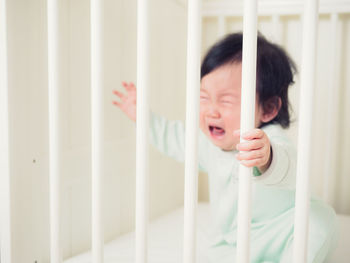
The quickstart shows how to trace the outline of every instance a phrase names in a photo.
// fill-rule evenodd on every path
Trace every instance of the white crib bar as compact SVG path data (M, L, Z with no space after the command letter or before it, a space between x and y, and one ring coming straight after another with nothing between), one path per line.
M60 167L60 143L59 120L59 41L59 25L58 0L48 0L47 5L48 33L48 80L49 112L49 163L50 185L50 234L51 263L60 263L62 259L61 256L60 231L60 176L61 172Z
M305 0L282 1L272 0L266 0L262 1L258 1L259 15L262 16L269 16L277 14L281 16L296 15L302 14ZM243 12L243 8L242 1L205 1L203 5L202 15L205 17L216 17L221 15L228 16L241 16ZM320 2L319 11L320 14L329 14L335 12L341 14L345 14L350 12L350 2L346 0L325 0Z
M94 263L103 263L103 247L104 241L103 234L102 211L101 205L102 201L102 182L104 167L103 163L104 159L103 143L104 123L104 118L103 99L104 101L103 90L104 85L103 76L103 0L91 0L90 5L91 25L91 98L91 139L92 153L91 157L92 167L92 258Z
M147 263L147 245L149 210L149 182L148 139L149 117L149 104L148 100L149 80L149 17L149 0L138 0L137 17L137 83L138 87L137 92L137 101L136 144L136 231L136 263Z
M200 52L201 46L200 42L201 38L201 0L190 0L188 3L188 20L187 43L187 75L186 84L187 88L186 93L186 115L185 168L184 218L184 246L183 263L196 263L196 217L198 193L198 163L197 159L198 149L199 115L199 101L200 79Z
M0 262L7 263L11 263L11 211L10 207L11 203L10 194L10 185L9 142L9 120L8 97L8 74L7 51L7 29L6 0L0 0L0 128L0 202L0 256Z
M335 148L334 138L336 138L336 119L337 113L336 106L336 102L338 95L338 79L337 75L338 69L338 46L338 31L337 27L338 21L338 13L332 13L331 16L330 39L333 41L330 41L330 54L331 52L329 68L330 76L327 101L328 104L327 109L327 123L326 138L328 138L326 141L326 147L325 151L327 154L324 171L323 192L323 198L328 204L332 204L334 195L334 190L333 169L334 159L333 159Z
M244 5L243 28L242 80L241 107L241 122L240 127L241 131L241 135L246 132L254 128L255 120L255 105L256 83L256 64L257 42L257 0L245 0ZM239 170L238 206L237 225L237 263L246 263L250 262L249 258L250 248L250 236L251 216L252 168L250 168L240 165Z
M293 253L293 262L298 263L305 263L307 259L308 226L309 206L309 172L310 174L309 164L311 149L312 112L313 106L313 92L315 80L315 67L316 47L317 33L318 11L318 0L306 0L305 9L303 17L303 22L302 55L300 85L300 110L298 134L298 151L297 164L296 187L294 230Z

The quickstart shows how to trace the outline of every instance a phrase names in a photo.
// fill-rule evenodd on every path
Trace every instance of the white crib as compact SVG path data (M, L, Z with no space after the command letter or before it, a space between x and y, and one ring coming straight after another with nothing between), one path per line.
M10 96L10 149L13 149L11 169L15 175L11 183L11 198L15 208L12 213L12 239L13 262L31 262L36 263L49 262L48 191L48 160L47 143L38 142L43 138L47 139L46 86L46 55L42 52L46 39L45 32L46 14L44 2L37 0L23 2L15 0L8 1L9 21L8 28L13 28L24 35L9 35L10 72L9 76ZM83 94L89 82L86 76L88 69L87 55L82 47L89 41L87 27L80 24L81 19L88 17L88 6L85 1L74 1L64 0L61 9L70 11L59 15L73 25L60 32L61 36L70 38L71 44L65 49L73 56L63 55L59 58L70 68L62 80L68 85L80 87L72 90L63 89L62 94L72 100L64 107L64 127L62 181L61 197L62 211L61 233L64 263L92 262L90 248L91 241L89 216L91 212L90 173L90 150L89 133L80 133L89 129L89 121L83 110L90 108L87 96ZM135 182L134 153L134 141L135 135L133 125L120 117L120 127L108 124L114 121L115 113L108 108L106 116L106 139L104 143L105 164L104 199L103 210L105 231L104 262L135 262L135 234L131 230L134 226L134 188ZM181 262L183 254L183 179L173 179L175 174L183 174L183 167L152 151L153 160L158 159L161 164L150 163L154 173L149 176L154 185L150 200L158 206L151 209L151 219L149 237L149 262ZM303 1L260 0L259 15L260 31L268 37L283 45L299 60L299 49L288 42L299 35L287 35L286 31L299 25ZM202 24L203 28L203 52L219 37L231 31L242 30L242 1L203 0ZM167 62L165 58L168 51L158 48L161 55L157 56L160 66L153 69L152 74L160 72L160 80L164 86L169 80L174 83L168 91L158 88L159 97L175 100L168 105L159 101L156 108L173 117L184 116L184 107L169 109L184 98L184 90L174 92L185 84L163 69ZM205 175L201 175L197 216L197 262L204 263L208 235L207 230L209 209ZM350 9L350 2L345 0L327 0L320 3L320 23L336 25L343 21L342 34L348 38L350 32L348 28ZM187 0L169 0L167 6L160 0L153 5L161 6L154 14L153 27L159 26L156 21L169 19L163 12L167 10L176 14L169 17L178 21L184 28ZM350 216L338 214L340 239L338 247L328 262L349 262L347 245L350 241ZM122 47L118 52L111 51L108 64L116 66L120 75L116 78L111 72L106 82L105 98L109 97L111 90L120 79L135 79L135 68L110 62L124 56ZM314 186L314 190L332 204L336 195L334 186L347 185L348 179L330 179L326 176L323 180L325 187L321 184ZM116 32L127 39L116 39L107 35L106 45L119 44L134 51L135 37L121 27L106 25L106 32ZM116 9L124 10L124 5L135 11L136 1L106 1L106 21L113 18ZM175 37L164 40L160 35L154 42L166 42L173 47L175 60L185 48L184 42L173 44L179 36L185 39L185 35L176 35L176 29L170 28ZM349 67L346 58L340 58L338 53L337 60L330 62L325 58L320 59L321 64L330 63L335 72L340 65L347 69L342 70L344 77ZM31 51L30 55L25 54L21 45L22 38L32 39L25 48ZM325 131L321 134L335 137L345 133ZM22 15L34 24L15 22ZM345 211L350 204L344 201L336 208ZM336 172L342 172L348 168L345 160ZM81 95L84 100L80 108L74 104ZM290 135L296 140L295 126L290 129ZM123 20L131 29L134 23L129 20ZM36 64L38 69L25 61L21 56ZM344 150L338 155L348 156L349 150ZM340 86L336 76L333 80L334 86ZM344 39L342 50L349 50ZM344 98L350 97L348 91L343 91ZM323 167L317 169L314 177L318 176ZM296 91L292 91L291 98L295 101ZM322 111L322 105L316 103L316 108ZM334 169L334 162L325 169ZM34 98L43 92L41 100ZM320 146L315 145L315 152L320 151ZM330 111L335 117L340 112ZM115 177L117 166L120 177ZM346 86L349 80L344 80L342 86ZM324 68L319 75L326 75ZM183 65L183 59L175 66ZM341 44L335 41L334 48ZM334 149L328 148L328 152L333 153ZM123 193L128 201L125 205ZM27 97L30 101L30 105L25 102ZM20 16L15 10L21 10ZM164 195L163 200L156 199ZM345 112L350 112L348 105ZM157 97L153 101L162 100ZM115 134L120 137L116 141ZM347 146L348 139L344 139Z

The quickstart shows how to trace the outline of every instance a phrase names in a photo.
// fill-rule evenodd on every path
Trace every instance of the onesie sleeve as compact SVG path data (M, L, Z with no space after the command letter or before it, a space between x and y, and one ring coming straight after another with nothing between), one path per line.
M151 112L150 117L150 131L149 136L151 144L162 153L180 162L184 162L185 158L185 129L183 121L170 121L163 117ZM198 141L198 161L199 167L202 171L207 172L206 164L206 159L209 159L206 155L206 151L202 151L206 144L203 140L203 136L199 130Z
M271 163L269 167L265 172L258 176L255 176L254 179L266 185L276 186L282 188L295 189L296 167L296 149L292 143L284 133L281 127L276 125L272 125L264 130L269 137L272 151L272 159Z

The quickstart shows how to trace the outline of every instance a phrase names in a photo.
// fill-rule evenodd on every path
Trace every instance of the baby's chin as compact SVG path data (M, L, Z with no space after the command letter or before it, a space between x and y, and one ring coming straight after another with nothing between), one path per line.
M216 142L212 140L212 143L218 147L223 151L234 151L236 150L236 146L238 143L227 144L219 143Z
M224 151L232 151L236 150L236 144L233 145L229 147L220 148Z
M206 127L204 129L201 125L200 127L201 131L205 134L208 139L216 146L220 148L221 150L226 151L231 151L236 150L236 145L240 142L235 142L229 143L223 142L225 141L220 142L212 138L210 131L208 131Z

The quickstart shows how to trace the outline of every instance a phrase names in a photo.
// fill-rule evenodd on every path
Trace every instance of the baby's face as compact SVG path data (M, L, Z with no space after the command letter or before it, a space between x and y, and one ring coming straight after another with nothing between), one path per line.
M200 127L204 134L206 134L214 144L224 150L234 150L239 142L239 136L233 136L234 131L240 128L241 87L241 63L228 63L216 69L202 78L201 82L200 97ZM256 127L259 123L259 116L260 110L256 105Z

